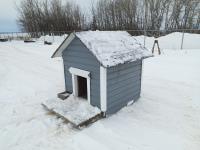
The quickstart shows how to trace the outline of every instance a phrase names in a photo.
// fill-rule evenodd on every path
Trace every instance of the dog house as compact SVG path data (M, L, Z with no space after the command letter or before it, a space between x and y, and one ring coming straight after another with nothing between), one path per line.
M129 103L137 100L140 96L141 86L142 64L142 60L147 57L151 56L151 52L150 52L139 43L130 35L124 31L84 31L82 32L75 32L70 34L58 48L52 56L53 57L62 57L64 66L65 87L65 91L71 94L76 97L81 97L81 99L87 101L89 105L97 107L106 114L112 114L116 112Z

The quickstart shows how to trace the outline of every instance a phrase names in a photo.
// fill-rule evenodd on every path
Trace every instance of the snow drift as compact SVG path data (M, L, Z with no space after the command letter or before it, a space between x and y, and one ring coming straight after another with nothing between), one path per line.
M168 35L157 38L158 41L161 49L179 49L181 48L182 34L183 33L177 32L173 32L175 33L168 34ZM185 33L184 36L183 45L183 49L200 49L200 34L193 34ZM152 49L155 38L153 37L146 37L146 45L145 45L148 49ZM142 44L144 44L144 36L133 36Z

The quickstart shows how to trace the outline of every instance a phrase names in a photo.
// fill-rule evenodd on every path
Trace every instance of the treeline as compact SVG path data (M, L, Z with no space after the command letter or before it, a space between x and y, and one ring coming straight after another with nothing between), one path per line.
M85 16L83 15L79 6L70 2L66 2L64 5L60 0L23 0L18 8L19 15L18 22L23 31L30 32L41 32L60 31L64 31L69 30L67 31L76 30L81 30L83 27L85 22Z
M198 0L195 1L191 0L99 0L96 6L92 8L93 20L93 26L98 29L126 29L126 30L131 29L131 30L138 29L157 30L166 29L164 30L175 29L189 29L196 28L200 26L200 1Z
M99 0L91 7L91 13L88 18L86 16L77 4L75 4L71 1L67 1L66 3L61 3L61 0L23 0L18 8L19 12L19 17L18 21L23 30L30 32L60 31L85 30L85 29L102 30L144 30L142 29L151 30L158 30L189 29L195 29L200 27L200 0L133 0Z

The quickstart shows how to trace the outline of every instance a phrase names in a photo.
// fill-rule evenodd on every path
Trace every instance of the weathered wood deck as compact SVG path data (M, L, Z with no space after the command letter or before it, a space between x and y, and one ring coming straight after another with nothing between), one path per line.
M51 112L69 122L77 128L79 128L83 126L87 126L87 125L96 121L102 118L102 114L100 110L96 107L91 106L88 102L87 100L80 98L75 98L74 96L70 95L67 99L63 100L61 100L58 98L53 100L49 100L42 103L45 109Z

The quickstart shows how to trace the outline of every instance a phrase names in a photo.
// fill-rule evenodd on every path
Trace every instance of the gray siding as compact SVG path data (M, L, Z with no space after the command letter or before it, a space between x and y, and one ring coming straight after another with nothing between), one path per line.
M142 64L142 60L134 62L119 65L113 67L107 68L107 114L111 114L116 112L122 108L122 107L126 106L128 102L132 100L136 101L140 96L141 88L141 82Z
M91 73L91 93L90 91L91 97L91 104L100 108L100 64L97 59L93 55L78 38L75 38L70 44L67 48L67 49L63 51L63 57L64 65L65 79L66 91L73 93L72 92L72 77L69 71L69 67L73 67L88 71Z

